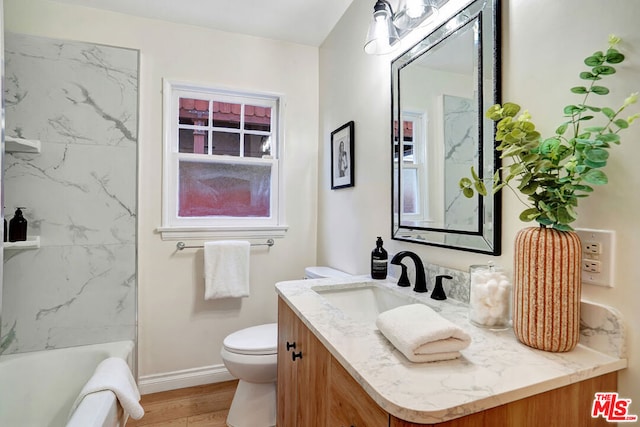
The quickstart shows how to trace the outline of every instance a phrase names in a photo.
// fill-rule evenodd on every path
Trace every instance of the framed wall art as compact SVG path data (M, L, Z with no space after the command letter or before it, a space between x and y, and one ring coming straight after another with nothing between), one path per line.
M331 189L338 189L354 186L354 122L350 121L337 129L331 133Z

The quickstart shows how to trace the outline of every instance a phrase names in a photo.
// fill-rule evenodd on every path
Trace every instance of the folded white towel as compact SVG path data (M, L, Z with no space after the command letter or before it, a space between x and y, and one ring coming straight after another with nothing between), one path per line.
M432 309L423 304L412 304L399 307L382 313L377 317L376 324L381 333L400 351L412 362L428 362L455 359L461 355L459 351L467 347L471 341L470 336L461 328L441 316Z
M205 242L204 248L205 299L232 298L249 297L249 269L250 243L246 241L216 241L214 242Z
M100 362L91 378L87 382L81 391L73 405L70 414L72 414L85 396L92 393L108 390L114 392L123 409L135 420L142 418L144 414L144 410L139 403L140 399L140 394L130 369L128 365L124 359L116 357L111 357Z

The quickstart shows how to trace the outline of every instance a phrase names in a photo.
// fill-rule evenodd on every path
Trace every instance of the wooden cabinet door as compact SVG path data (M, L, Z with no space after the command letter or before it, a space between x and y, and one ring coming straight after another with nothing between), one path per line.
M328 404L328 390L329 386L328 375L331 356L329 352L324 346L306 326L301 323L298 325L300 333L302 357L297 366L297 386L298 392L297 401L298 421L295 427L326 427Z
M296 365L292 359L291 346L294 342L297 348L298 333L297 328L298 322L297 317L293 311L279 297L278 302L278 343L277 366L277 427L293 427L296 425L297 411L297 392L296 388L297 380L297 374Z
M325 347L301 321L282 299L278 300L278 336L277 423L277 427L326 427L328 384L327 377L331 355Z
M389 427L389 415L379 407L375 401L367 395L367 394L348 372L344 369L336 359L331 358L330 375L330 385L329 398L330 402L329 413L329 421L328 426L337 427Z

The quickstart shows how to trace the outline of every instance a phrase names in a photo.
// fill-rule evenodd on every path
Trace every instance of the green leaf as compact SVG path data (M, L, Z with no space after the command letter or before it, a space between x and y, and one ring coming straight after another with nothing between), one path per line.
M607 63L614 64L620 63L624 61L625 57L625 56L616 50L614 49L609 49L607 52L606 58L605 59Z
M597 107L585 105L583 106L591 111L596 112L600 112L601 110L601 108L599 107Z
M581 79L586 80L599 80L602 78L598 76L593 74L590 72L581 72L579 76L580 76Z
M480 195L485 196L487 195L487 190L485 184L481 181L476 181L474 184L474 186L476 190Z
M529 222L537 218L540 214L540 213L537 209L533 208L530 208L525 210L519 215L519 219L524 222Z
M601 132L605 130L606 128L602 126L595 126L591 127L588 127L583 130L586 132Z
M570 115L576 114L582 111L583 110L579 107L574 105L567 105L569 106L565 106L563 111L564 111L565 114Z
M623 129L627 129L629 126L628 122L626 120L622 119L618 119L613 122L620 128Z
M563 206L562 206L557 209L556 215L558 223L565 224L575 221L576 217L575 212L571 209L567 207Z
M610 75L616 73L616 69L614 67L610 66L603 65L601 66L597 66L592 69L593 74L600 75Z
M569 122L565 122L556 129L556 134L559 135L563 135L566 131L568 127Z
M467 187L462 190L463 194L466 198L471 198L474 196L474 192L472 188L468 187Z
M585 58L584 63L588 66L592 67L601 65L604 61L604 56L602 52L596 52L595 54L589 57Z
M587 159L594 162L606 162L606 161L609 157L609 153L607 150L600 148L593 148L595 149L588 150L585 154Z
M479 178L476 172L474 167L472 165L470 170L472 177L474 181L478 181L479 179Z
M599 141L604 142L608 142L619 143L620 139L619 135L615 133L607 133L605 134L597 135L596 138Z
M570 89L571 92L577 94L584 94L588 93L588 91L586 87L582 86L578 86Z
M604 185L608 183L608 178L604 172L598 169L591 169L581 177L587 182L594 185Z
M595 190L591 187L586 185L574 185L573 187L575 191L581 191L589 193L593 192Z
M460 179L459 184L460 189L464 189L469 187L472 185L472 181L469 178L465 177Z
M560 231L573 231L574 229L570 226L567 224L563 224L555 223L557 224L553 224L553 228Z
M602 109L602 113L610 119L612 119L616 114L614 110L610 108L606 107Z
M530 195L534 194L539 186L537 182L536 181L533 181L529 182L524 185L521 184L518 188L520 192L526 195Z
M521 161L524 163L532 163L536 161L539 157L539 155L535 153L530 153L521 157Z
M609 89L603 86L593 86L591 89L592 92L599 95L605 95L609 93L610 92Z
M514 117L517 115L521 108L518 104L508 102L503 104L502 109L503 109L503 113L505 116Z
M602 168L606 166L606 160L604 161L593 161L587 158L587 159L584 160L584 164L591 168L597 169L598 168Z
M502 119L502 114L501 107L499 104L495 104L488 109L486 113L486 117L493 121L496 121Z

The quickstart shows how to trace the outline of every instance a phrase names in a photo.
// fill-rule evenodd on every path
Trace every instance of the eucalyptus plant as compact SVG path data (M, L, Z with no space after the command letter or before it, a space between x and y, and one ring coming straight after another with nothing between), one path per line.
M501 159L511 159L510 164L501 166L493 176L493 193L499 191L506 186L525 197L517 196L527 207L520 215L520 219L526 222L535 220L542 226L549 226L562 231L572 230L570 224L578 218L575 209L580 198L586 197L595 190L593 186L608 184L608 178L602 169L606 166L612 144L620 144L620 132L628 127L640 114L631 115L625 119L621 117L624 111L638 100L638 93L632 93L618 109L593 105L592 98L609 94L609 89L601 84L601 80L616 73L614 65L622 63L626 57L616 49L621 39L611 34L606 52L598 51L586 58L583 63L590 68L580 73L580 78L587 83L569 89L573 94L582 95L582 102L564 107L564 121L550 138L542 138L526 110L518 116L521 107L514 103L497 104L487 109L486 116L496 122L496 141L500 143L497 147ZM471 198L476 192L486 197L487 188L472 166L471 178L465 177L458 182L465 197ZM516 189L512 186L515 178L517 183Z

